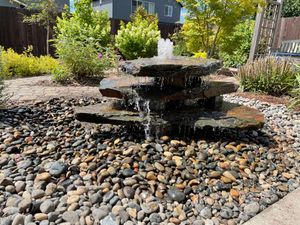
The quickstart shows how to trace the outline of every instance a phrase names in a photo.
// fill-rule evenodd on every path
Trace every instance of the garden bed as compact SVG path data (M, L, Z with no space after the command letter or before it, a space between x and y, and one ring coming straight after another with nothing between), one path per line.
M0 130L1 136L0 155L0 222L25 220L29 222L41 221L54 224L63 222L93 224L94 220L102 224L135 224L142 222L149 224L157 224L161 222L175 224L226 224L230 225L243 223L299 186L300 138L300 127L299 114L285 110L285 106L265 103L236 96L227 95L225 99L232 102L237 102L257 108L265 114L266 124L261 131L217 131L213 133L203 133L192 138L177 138L173 135L147 141L137 132L131 132L121 127L106 125L87 128L74 119L73 108L79 106L100 103L101 99L82 99L74 100L55 99L33 105L18 106L10 108L2 112Z

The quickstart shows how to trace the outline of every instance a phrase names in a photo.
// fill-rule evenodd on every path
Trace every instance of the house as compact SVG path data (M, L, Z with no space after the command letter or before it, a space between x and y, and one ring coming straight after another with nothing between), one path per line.
M93 0L92 5L95 10L104 10L108 12L110 18L113 19L120 20L129 21L131 15L135 10L138 6L142 6L146 9L148 13L153 14L157 14L160 23L168 23L172 24L176 23L180 21L180 14L182 5L175 0Z
M22 8L26 7L26 3L22 0L0 0L0 7L9 7L18 8ZM70 4L69 0L55 0L58 6L59 11L61 11L64 7L65 5L70 6Z

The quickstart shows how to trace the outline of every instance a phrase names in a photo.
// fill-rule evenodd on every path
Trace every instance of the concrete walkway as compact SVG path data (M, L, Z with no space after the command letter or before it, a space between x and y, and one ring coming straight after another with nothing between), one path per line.
M32 103L42 101L46 101L52 98L63 97L67 98L86 97L99 97L100 95L97 87L83 86L64 86L57 84L52 81L50 76L42 76L38 77L22 78L7 80L4 82L6 86L5 93L10 97L9 102L18 104L27 103Z
M300 188L298 188L298 189L289 194L279 201L260 213L249 221L243 224L246 225L300 225Z

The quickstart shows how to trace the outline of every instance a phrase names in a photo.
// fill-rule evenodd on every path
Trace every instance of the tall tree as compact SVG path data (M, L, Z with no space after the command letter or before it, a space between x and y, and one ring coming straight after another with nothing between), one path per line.
M187 47L189 51L194 52L204 51L207 52L207 57L212 57L216 55L217 48L223 38L233 33L236 26L246 19L255 14L258 4L264 4L265 0L177 0L187 9L187 13L184 24L182 29L182 33L186 41Z
M47 33L46 34L46 50L47 56L49 53L49 42L50 30L51 26L55 23L57 15L58 15L58 7L55 1L56 0L36 0L34 1L30 0L26 0L26 8L31 11L34 12L29 16L24 16L23 22L33 24L38 24L45 28Z

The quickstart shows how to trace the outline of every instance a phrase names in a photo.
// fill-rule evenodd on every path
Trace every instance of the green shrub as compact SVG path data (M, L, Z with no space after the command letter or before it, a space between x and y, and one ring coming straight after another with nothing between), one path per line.
M57 82L62 83L66 82L72 78L71 76L71 72L68 67L63 64L60 64L54 71L53 69L52 75L52 79Z
M76 9L73 15L67 13L63 13L61 18L58 18L56 27L55 28L55 35L54 44L56 48L56 53L59 58L68 69L70 72L69 77L80 78L88 76L102 76L104 70L114 65L115 61L115 55L114 51L109 45L111 40L110 31L110 23L108 15L106 12L99 12L93 11L91 4L91 0L83 0L75 2ZM60 77L65 73L58 73Z
M298 65L294 65L297 67L298 71L297 75L296 76L295 82L295 86L293 90L292 89L291 94L293 98L289 107L292 108L294 108L300 105L300 66Z
M191 52L189 52L186 45L186 41L185 41L180 29L177 29L171 37L171 39L174 43L174 47L173 54L177 56L190 56L192 55Z
M132 17L132 22L127 23L121 22L120 28L115 38L116 46L125 57L127 59L136 59L140 57L154 57L157 53L157 43L160 38L160 32L158 28L158 21L157 16L148 15L145 10L140 6Z
M55 69L58 65L58 61L50 56L46 56L36 57L31 54L32 48L30 47L21 54L15 53L13 49L3 50L1 55L2 63L2 71L0 75L3 79L8 79L14 77L24 77L37 76L51 73L53 69Z
M240 24L236 26L235 30L232 35L225 37L223 42L221 46L221 50L219 54L221 59L223 60L225 68L226 67L239 67L243 65L247 62L249 56L251 45L253 33L254 25L255 21L251 20L246 20L245 22Z
M240 68L238 75L239 80L242 87L244 91L260 92L276 96L287 94L291 91L295 84L295 79L297 72L296 68L287 60L282 59L278 59L271 57L266 57L268 58L259 59L253 62L248 63Z
M283 4L282 15L284 17L295 17L300 16L300 0L284 0Z

